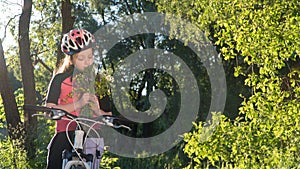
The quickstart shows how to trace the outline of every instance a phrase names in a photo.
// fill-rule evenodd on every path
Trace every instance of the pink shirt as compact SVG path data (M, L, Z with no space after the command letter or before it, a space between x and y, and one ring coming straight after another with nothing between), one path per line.
M61 92L58 101L58 105L61 105L73 103L74 99L75 101L73 94L73 89L72 84L71 77L67 77L61 84ZM70 121L71 120L57 120L56 123L56 132L64 132L67 130L67 126ZM73 122L69 125L68 131L73 131L75 130L77 125L75 124L77 123ZM71 114L78 116L78 113L74 111L75 112L71 112Z

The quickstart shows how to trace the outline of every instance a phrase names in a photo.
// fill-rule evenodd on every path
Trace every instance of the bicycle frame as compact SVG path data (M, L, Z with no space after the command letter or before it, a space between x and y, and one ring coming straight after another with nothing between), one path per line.
M95 164L100 162L95 158L99 159L96 156L100 159L102 155L100 152L104 145L103 140L100 136L95 127L97 124L111 127L116 128L125 128L131 130L128 126L122 125L116 125L112 122L118 118L110 116L100 116L94 119L91 119L80 117L75 116L61 109L45 107L41 106L29 105L24 105L23 108L25 110L29 110L37 112L44 112L44 114L34 114L31 116L41 116L45 118L48 118L52 120L58 120L63 119L70 120L66 130L68 132L69 125L73 122L77 122L77 128L75 132L74 142L72 142L67 132L67 137L70 143L73 148L72 153L66 150L62 152L62 156L63 160L62 165L62 169L74 169L78 168L83 169L95 169L99 168L99 164ZM95 151L100 151L92 153L89 152L85 153L88 140L92 140L92 142L95 142L96 147ZM97 138L87 138L91 131L96 134ZM85 132L82 128L83 125L89 128ZM93 123L91 125L87 124L87 122ZM100 150L97 150L98 147L100 147Z
M66 149L63 153L63 158L62 169L69 169L73 166L78 166L82 167L83 166L87 169L94 169L99 168L99 159L101 158L96 158L97 147L101 146L101 141L99 142L94 142L96 145L93 153L85 153L86 146L87 145L83 143L87 143L87 139L92 139L86 137L89 135L90 129L94 129L93 128L94 125L99 123L99 122L92 120L84 118L76 118L72 120L68 123L71 124L75 120L78 126L83 125L89 126L89 130L85 132L85 131L78 127L75 131L74 145L71 141L67 133L68 138L70 143L73 148L73 152L68 152ZM93 122L93 125L89 125L79 121L88 121ZM101 139L99 134L95 130L90 130L96 132L97 138L94 139ZM68 130L69 124L67 127L67 132ZM102 149L103 147L105 145L102 145ZM101 157L102 153L100 156Z

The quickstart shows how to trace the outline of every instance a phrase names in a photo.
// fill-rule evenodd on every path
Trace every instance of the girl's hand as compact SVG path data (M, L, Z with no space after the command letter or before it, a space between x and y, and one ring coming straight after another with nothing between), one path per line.
M91 95L88 93L84 93L78 101L79 102L75 103L75 105L77 108L81 108L86 105L90 103L91 103Z
M98 116L109 115L111 116L112 114L112 112L104 112L104 111L100 109L100 104L99 104L97 96L93 94L85 93L84 93L78 102L78 106L81 106L78 108L81 108L86 105L89 104L91 109L97 117Z
M90 106L91 104L91 109L95 112L96 112L100 111L100 107L97 96L92 94L90 94L90 104L91 102Z
M107 115L112 116L112 112L104 112L103 110L99 109L100 110L95 112L95 116L100 116Z
M102 115L107 115L112 116L112 112L106 112L102 111Z

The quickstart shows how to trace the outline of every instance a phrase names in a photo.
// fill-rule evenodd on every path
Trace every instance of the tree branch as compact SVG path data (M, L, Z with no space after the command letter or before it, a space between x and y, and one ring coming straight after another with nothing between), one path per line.
M9 20L5 26L4 33L4 35L1 39L2 43L6 37L7 28L11 21L17 17L21 15L22 14L18 14L16 15L15 15L11 18Z

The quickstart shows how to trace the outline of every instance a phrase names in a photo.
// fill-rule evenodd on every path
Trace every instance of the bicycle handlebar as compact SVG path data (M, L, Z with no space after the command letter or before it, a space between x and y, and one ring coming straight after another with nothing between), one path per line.
M66 111L61 109L48 107L42 106L30 105L27 104L23 105L23 110L28 110L38 112L46 112L43 114L34 114L31 116L42 116L45 118L47 118L53 120L59 120L66 116L66 117L70 119L74 119L79 118L79 117L69 113ZM131 128L130 127L123 125L117 125L113 124L114 120L121 120L120 118L112 116L106 116L108 115L103 116L100 116L94 119L99 120L100 120L105 123L103 124L114 128L125 128L129 130L130 132Z

